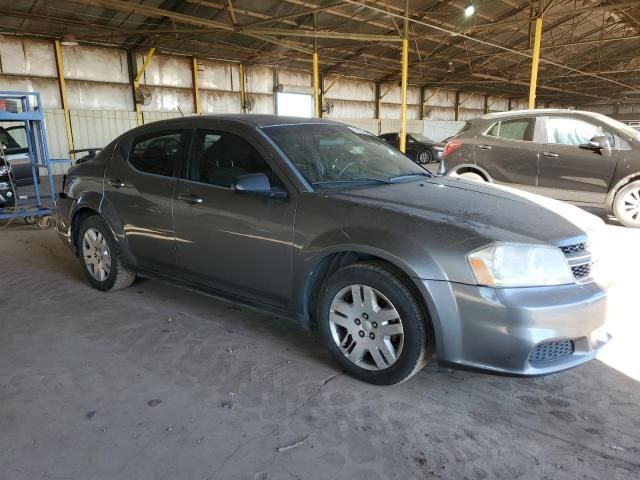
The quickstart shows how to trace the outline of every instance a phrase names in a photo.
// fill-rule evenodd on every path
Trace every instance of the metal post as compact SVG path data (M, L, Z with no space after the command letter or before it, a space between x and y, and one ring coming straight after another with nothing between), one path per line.
M542 30L542 16L536 18L535 29L535 33L533 55L530 84L528 109L534 109L535 107L536 94L538 71L538 67L540 54L540 50Z
M245 79L245 69L244 64L241 63L239 66L239 77L240 99L240 107L242 113L246 113L246 102Z
M454 105L455 111L455 121L457 121L459 120L460 100L460 93L461 92L457 91L455 93L455 107Z
M198 64L197 60L194 56L192 59L192 75L193 91L194 111L197 115L201 113L200 104L200 100L198 80Z
M489 95L487 94L484 95L483 110L484 114L490 113L489 112Z
M278 92L279 78L278 71L278 67L273 67L273 72L272 70L273 78L273 110L274 114L278 115L278 104L277 100Z
M134 95L137 99L136 93L139 88L140 79L141 79L144 72L155 52L155 47L152 47L144 58L143 63L140 69L137 73L134 79L133 83L134 91ZM140 127L143 123L142 104L136 100L135 106L137 119L137 123Z
M400 140L399 144L400 150L403 154L406 150L407 120L407 94L408 72L408 37L409 23L408 19L409 11L409 0L404 0L404 29L402 41L402 68L401 91L401 119Z
M58 77L61 102L64 115L67 140L69 152L74 151L74 145L71 121L68 105L68 101L65 82L63 61L60 40L54 40L54 45L56 61L56 65ZM75 160L75 155L70 152L70 158Z
M313 81L314 110L315 118L321 118L322 114L320 94L320 80L319 75L318 56L318 52L317 37L314 40L314 46L312 59ZM317 17L315 13L313 14L314 30L317 30Z
M421 85L420 90L420 100L419 115L419 119L422 120L424 119L425 109L424 110L425 104L425 87Z
M379 136L382 133L381 130L381 100L380 83L376 82L375 85L375 117L377 121L377 132Z

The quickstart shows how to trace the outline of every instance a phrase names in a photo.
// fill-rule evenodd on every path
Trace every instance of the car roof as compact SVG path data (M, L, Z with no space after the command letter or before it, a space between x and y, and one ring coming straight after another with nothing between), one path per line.
M209 119L250 124L260 128L265 127L283 125L310 124L325 124L340 125L341 123L326 119L308 118L267 114L209 114L205 115L192 115L164 120L146 125L159 125L165 123L170 123L174 125L182 123L190 123L195 120L204 120Z
M597 114L593 112L570 109L530 109L526 110L514 110L503 112L496 112L484 115L478 118L489 120L525 116L533 116L556 115L560 114L569 115L588 116L595 117Z

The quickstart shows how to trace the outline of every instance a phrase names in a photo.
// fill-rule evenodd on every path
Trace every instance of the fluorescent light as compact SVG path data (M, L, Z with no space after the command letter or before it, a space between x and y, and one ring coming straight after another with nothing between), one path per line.
M78 46L79 44L77 40L74 36L70 35L67 35L63 36L60 43L63 45L68 46Z
M464 11L465 17L469 17L473 15L475 12L475 7L471 4L469 4L465 9Z

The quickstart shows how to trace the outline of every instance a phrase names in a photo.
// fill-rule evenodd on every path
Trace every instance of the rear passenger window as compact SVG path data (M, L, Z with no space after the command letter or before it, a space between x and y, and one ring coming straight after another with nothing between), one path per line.
M207 130L197 130L194 138L190 157L188 179L191 180L229 188L240 176L253 173L263 173L267 175L272 186L283 188L282 183L262 157L251 144L241 137L227 132Z
M547 139L547 143L551 143L567 145L579 145L588 143L593 137L603 135L607 137L613 148L616 144L614 135L600 126L595 124L578 118L556 117L549 117L546 123Z
M511 120L506 120L497 122L491 126L486 135L510 140L529 141L533 141L534 123L534 119L515 119Z
M136 169L142 172L165 176L174 176L175 168L181 141L182 131L177 131L152 132L135 138L130 152L129 159L130 164Z

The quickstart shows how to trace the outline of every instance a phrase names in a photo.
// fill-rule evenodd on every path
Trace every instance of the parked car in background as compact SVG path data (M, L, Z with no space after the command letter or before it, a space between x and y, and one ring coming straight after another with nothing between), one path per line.
M601 114L582 111L542 109L537 110L494 113L469 121L459 133L449 139L444 152L444 170L448 176L457 176L480 181L507 184L581 206L607 208L626 226L640 228L640 132L622 123Z
M154 122L123 134L93 157L69 169L55 211L58 233L79 259L88 281L98 290L114 290L131 285L137 275L164 279L295 320L307 327L317 327L328 350L345 370L359 379L377 384L394 384L416 374L436 352L440 363L516 375L541 375L576 366L591 359L607 339L602 330L606 309L606 290L592 277L588 230L604 222L578 208L544 199L576 213L572 220L525 197L486 185L432 175L396 150L362 129L322 119L305 119L267 115L195 116Z
M407 134L406 155L417 163L422 164L428 164L432 162L439 162L442 158L445 144L441 142L436 142L420 134ZM382 140L399 150L399 133L386 133L379 136Z
M0 126L0 141L6 166L13 172L13 177L14 187L26 186L34 183L25 128L23 123L13 124L9 121ZM36 170L36 177L39 183L39 170Z

